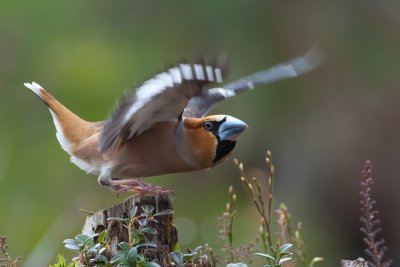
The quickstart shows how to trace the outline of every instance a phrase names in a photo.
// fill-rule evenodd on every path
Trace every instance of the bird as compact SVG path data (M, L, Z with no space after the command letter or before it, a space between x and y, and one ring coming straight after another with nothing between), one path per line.
M227 68L221 64L185 63L178 64L156 75L125 96L108 118L103 121L93 122L85 120L72 112L36 82L23 84L46 104L52 117L56 130L56 137L63 150L69 154L71 162L84 171L98 176L98 183L117 192L129 191L144 195L148 194L169 193L174 191L145 182L142 178L172 173L195 171L214 167L229 157L236 145L239 137L248 126L241 120L229 115L206 115L219 102L253 89L257 84L266 84L303 75L321 64L322 58L318 49L313 48L303 55L224 85L223 80Z

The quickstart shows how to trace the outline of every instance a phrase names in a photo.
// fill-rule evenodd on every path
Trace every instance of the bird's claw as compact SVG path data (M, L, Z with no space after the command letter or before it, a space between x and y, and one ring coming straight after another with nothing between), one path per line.
M109 187L114 191L115 191L119 193L126 192L132 192L136 193L135 196L141 197L145 196L166 195L170 196L171 197L175 197L175 192L172 190L148 183L141 181L134 179L136 180L121 181L123 180L114 180L111 186Z

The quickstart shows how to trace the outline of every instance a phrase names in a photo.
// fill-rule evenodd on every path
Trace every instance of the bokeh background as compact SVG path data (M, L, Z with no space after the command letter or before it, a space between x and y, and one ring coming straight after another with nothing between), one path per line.
M227 113L246 121L250 127L242 136L233 157L212 170L150 178L150 182L168 186L176 191L175 212L182 247L193 247L208 242L216 249L220 246L216 219L222 212L228 199L227 186L234 185L238 194L235 244L248 242L257 235L257 214L239 179L232 160L234 156L244 162L249 175L265 176L265 155L267 148L272 151L277 171L275 206L283 200L292 212L294 222L301 220L304 226L304 236L310 256L323 256L326 261L319 266L337 266L341 258L353 259L364 255L359 226L359 189L360 173L365 159L371 159L374 165L375 186L373 193L378 202L383 230L380 236L385 238L389 249L388 256L400 262L400 171L400 89L400 32L400 1L290 1L286 0L254 1L113 1L93 0L0 1L0 234L7 235L11 255L24 257L24 266L46 266L60 252L69 255L62 247L62 240L78 234L86 216L79 209L95 211L122 201L127 195L120 196L98 185L95 176L85 174L69 162L69 158L57 143L54 126L47 108L22 86L24 82L38 81L69 108L87 120L101 120L105 118L125 89L129 89L181 59L195 59L202 55L213 56L226 52L230 55L231 68L230 81L306 52L312 45L317 44L324 50L326 58L324 66L302 77L265 86L220 104L212 113Z

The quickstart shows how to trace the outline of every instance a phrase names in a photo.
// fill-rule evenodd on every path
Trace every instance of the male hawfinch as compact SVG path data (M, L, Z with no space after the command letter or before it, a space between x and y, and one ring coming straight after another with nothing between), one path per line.
M71 161L84 171L97 175L99 183L116 191L132 191L141 193L164 192L169 190L143 182L140 178L178 172L184 172L204 169L212 167L226 159L234 149L239 136L248 126L242 121L229 115L218 115L204 116L216 103L250 89L253 89L256 84L266 84L301 75L315 68L320 62L320 57L312 50L305 55L219 87L206 90L205 86L210 83L222 83L223 69L215 65L197 64L180 64L153 77L124 99L107 120L99 122L87 122L73 113L35 82L25 84L25 86L38 96L49 108L57 131L56 136L61 146L71 157Z

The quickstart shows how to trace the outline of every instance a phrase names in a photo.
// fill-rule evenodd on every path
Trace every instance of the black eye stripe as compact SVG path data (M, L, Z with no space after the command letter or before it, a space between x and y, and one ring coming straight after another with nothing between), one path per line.
M204 122L203 126L205 129L216 133L218 130L220 126L221 125L226 121L226 117L223 117L225 118L219 121L208 121ZM211 124L211 125L208 124L212 123Z

